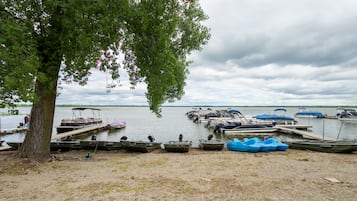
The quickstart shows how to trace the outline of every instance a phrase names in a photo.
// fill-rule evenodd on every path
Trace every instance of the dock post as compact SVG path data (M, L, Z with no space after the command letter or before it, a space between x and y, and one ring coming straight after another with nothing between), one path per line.
M323 122L323 126L322 130L323 140L324 142L325 136L324 138L325 134L325 120L321 121Z
M341 125L338 133L337 139L339 139L340 133L342 129L344 122L342 121L340 121Z

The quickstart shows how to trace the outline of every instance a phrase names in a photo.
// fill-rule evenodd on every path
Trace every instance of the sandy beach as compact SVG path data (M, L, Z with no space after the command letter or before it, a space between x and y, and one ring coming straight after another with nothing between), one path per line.
M193 149L188 153L168 153L162 150L157 150L151 153L130 153L123 150L115 151L99 151L92 155L91 159L86 160L87 151L73 151L53 154L53 160L43 164L25 159L19 159L14 157L15 152L0 152L0 200L124 200L248 200L310 200L354 200L357 193L357 154L332 154L290 149L284 152L256 153L244 153L228 151L205 151Z

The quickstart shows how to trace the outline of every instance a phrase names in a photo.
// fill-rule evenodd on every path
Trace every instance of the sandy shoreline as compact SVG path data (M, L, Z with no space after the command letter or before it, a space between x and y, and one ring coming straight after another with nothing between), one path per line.
M187 153L169 153L159 150L147 154L135 153L129 153L123 150L115 151L99 151L89 160L84 160L89 151L73 151L54 154L56 161L40 164L25 159L21 160L13 157L14 152L0 152L0 200L345 200L343 201L354 200L357 193L357 154L332 154L289 149L285 152L257 153L256 154L227 151L205 151L194 149Z

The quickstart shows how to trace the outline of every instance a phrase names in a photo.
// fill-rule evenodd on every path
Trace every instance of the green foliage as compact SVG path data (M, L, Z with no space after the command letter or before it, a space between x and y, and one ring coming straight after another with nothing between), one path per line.
M87 83L90 68L95 66L102 50L112 49L112 53L103 53L101 70L109 71L114 79L119 78L119 68L124 68L128 72L133 88L138 83L143 81L149 86L146 95L151 110L160 116L160 106L166 101L173 101L181 98L184 93L185 79L188 72L187 67L189 63L185 57L193 51L200 49L209 39L208 29L199 23L207 18L196 0L74 0L66 1L48 0L44 1L36 0L23 0L19 1L7 0L0 0L1 13L0 30L0 106L35 100L36 83L42 83L41 87L46 85L50 91L57 87L51 83L59 78L67 82L74 81L83 84ZM118 62L116 58L119 53L124 54L124 62Z
M36 70L36 66L39 64L35 54L35 45L31 39L28 28L21 19L12 17L8 12L5 12L3 4L1 5L0 32L1 37L0 38L0 107L9 106L14 107L17 102L24 101L31 101L34 87L33 87Z
M209 37L208 29L199 23L207 18L196 1L156 0L158 1L140 1L140 3L133 4L127 19L128 23L128 37L125 38L123 45L127 60L134 60L127 63L126 68L134 85L143 78L148 85L146 96L151 110L160 116L160 106L166 101L173 101L181 98L184 93L185 78L188 71L186 68L189 63L186 59L187 54L194 50L200 49L201 45L205 44Z

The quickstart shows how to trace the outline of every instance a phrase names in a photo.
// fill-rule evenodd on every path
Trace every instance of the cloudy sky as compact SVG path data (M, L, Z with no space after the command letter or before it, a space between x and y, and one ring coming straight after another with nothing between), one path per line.
M352 0L221 0L201 0L200 4L210 19L204 22L211 30L211 39L201 52L196 52L189 56L193 63L189 68L190 72L185 89L185 95L181 100L165 105L235 105L248 106L261 105L265 106L278 105L288 106L329 105L357 105L357 1ZM73 84L65 86L57 100L57 104L93 104L146 105L145 93L146 89L144 85L139 85L135 90L131 90L124 74L120 86L113 89L107 94L106 84L112 81L106 81L106 74L93 69L93 74L90 78L89 84L83 87Z

